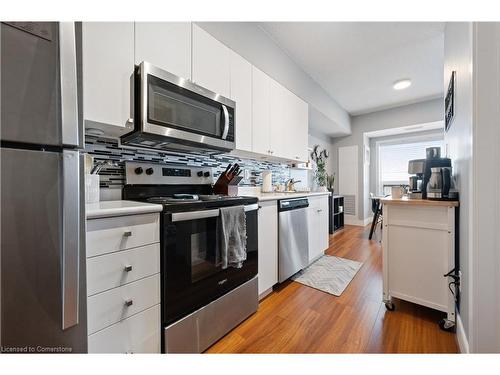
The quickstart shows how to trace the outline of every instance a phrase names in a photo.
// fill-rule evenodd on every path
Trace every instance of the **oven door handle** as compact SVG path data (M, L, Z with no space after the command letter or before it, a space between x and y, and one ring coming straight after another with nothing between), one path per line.
M219 209L212 209L210 210L194 211L188 212L172 213L172 222L176 222L193 220L217 217L221 214ZM258 204L252 204L250 205L244 205L244 211L247 212L259 209L258 208Z
M223 141L224 140L226 140L228 134L229 128L229 114L226 106L224 105L222 105L223 112L224 118L224 128L222 136Z

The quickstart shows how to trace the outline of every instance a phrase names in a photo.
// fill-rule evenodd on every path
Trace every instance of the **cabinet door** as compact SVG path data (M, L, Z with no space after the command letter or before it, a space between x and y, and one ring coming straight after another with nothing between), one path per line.
M308 218L309 220L309 233L311 234L309 237L309 263L320 257L328 247L328 241L329 237L328 228L328 197L326 196L312 197L309 198Z
M271 79L270 80L270 148L272 156L284 158L290 158L289 147L289 142L294 136L289 130L288 126L290 122L290 113L287 112L287 90L277 82Z
M83 89L83 96L84 120L125 127L131 115L130 104L131 100L130 79L134 69L134 22L84 22L82 26Z
M317 209L318 215L318 227L319 249L319 254L322 255L327 248L328 250L329 244L329 214L328 197L327 195L319 197L319 208Z
M259 202L260 207L258 215L258 246L259 250L258 261L258 273L259 295L269 289L278 282L278 222L277 201L271 201L269 202Z
M230 98L236 102L235 120L236 126L236 150L252 151L252 65L246 60L231 50L230 82L231 92Z
M192 78L195 83L227 98L230 96L230 49L209 34L198 26L193 23L192 30L192 39L193 43L192 50Z
M191 22L135 22L135 63L139 65L142 61L146 61L175 75L189 79L191 79Z
M257 153L269 155L270 153L270 89L270 78L265 73L254 67L252 67L252 151Z
M301 162L307 162L308 160L308 104L291 92L291 96L289 112L293 114L291 132L293 135L293 139L291 143L293 146L291 150L291 155L292 159Z

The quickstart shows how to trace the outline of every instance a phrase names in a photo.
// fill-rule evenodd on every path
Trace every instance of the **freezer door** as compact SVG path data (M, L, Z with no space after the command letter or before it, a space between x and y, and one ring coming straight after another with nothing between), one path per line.
M1 324L1 346L4 351L26 348L33 351L86 352L87 348L84 227L84 202L80 193L81 179L81 159L78 152L66 151L62 153L2 148L1 153L2 166L1 171Z
M5 141L39 145L83 147L83 123L78 106L79 80L76 49L75 23L37 22L3 22L1 26L1 109L1 139Z

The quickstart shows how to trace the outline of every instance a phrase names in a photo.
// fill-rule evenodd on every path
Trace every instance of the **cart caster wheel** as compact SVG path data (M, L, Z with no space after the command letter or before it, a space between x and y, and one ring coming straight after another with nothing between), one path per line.
M448 332L455 332L455 323L447 319L443 319L439 321L438 324L441 330Z
M388 311L393 311L395 310L395 306L394 303L390 302L385 302L385 306Z

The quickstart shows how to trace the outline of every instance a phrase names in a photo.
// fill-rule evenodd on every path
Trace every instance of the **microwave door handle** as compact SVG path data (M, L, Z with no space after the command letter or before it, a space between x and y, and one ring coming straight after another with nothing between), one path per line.
M222 138L224 141L227 137L229 129L229 114L226 106L222 104L222 108L224 117L224 128L222 136Z

